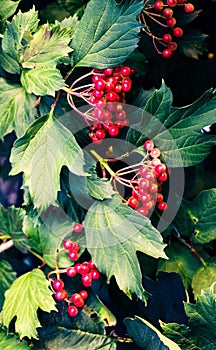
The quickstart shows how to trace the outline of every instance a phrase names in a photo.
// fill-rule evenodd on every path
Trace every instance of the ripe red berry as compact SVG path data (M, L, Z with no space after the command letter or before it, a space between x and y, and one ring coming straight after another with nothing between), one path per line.
M190 3L188 3L184 5L184 11L187 13L192 13L194 10L194 5Z
M173 29L173 35L176 37L182 37L183 35L183 30L179 27L177 27Z
M163 16L168 19L172 17L173 15L173 10L170 8L165 8L162 13Z
M64 283L61 279L57 279L53 281L53 288L57 291L59 291L63 289L64 287Z
M128 205L133 209L135 209L138 205L138 199L134 197L131 196L128 200Z
M146 141L145 141L144 145L144 149L148 151L152 150L154 148L154 144L152 140L148 140Z
M79 293L83 300L87 299L88 297L88 292L85 290L81 290Z
M131 73L131 69L127 66L125 66L121 68L121 74L125 77L129 76Z
M158 203L158 209L162 210L163 211L167 209L167 203L165 202L162 202Z
M164 5L163 2L164 1L158 0L154 2L154 9L157 11L161 11L162 10Z
M107 68L103 70L103 71L106 76L108 76L112 75L113 71L113 68Z
M74 267L77 273L80 273L82 266L82 264L80 263L78 263L74 265Z
M90 269L88 263L82 263L81 266L80 270L80 274L84 275L89 273L90 271Z
M149 186L149 181L146 179L141 179L139 182L139 190L142 189L147 189Z
M63 300L67 298L68 296L68 294L66 290L60 290L56 292L54 296L56 300Z
M118 130L117 126L113 125L114 126L111 126L108 130L109 135L112 137L114 137L118 135L119 133L119 128Z
M178 47L177 43L175 42L170 42L169 44L168 42L168 47L170 50L175 51Z
M96 88L93 92L94 97L98 98L99 100L102 96L103 98L104 92L103 90L96 90Z
M130 91L132 83L132 80L129 78L125 78L122 82L122 89L125 93L126 92Z
M80 296L80 300L75 301L74 304L76 307L80 308L84 306L84 301Z
M164 164L159 164L155 166L155 169L157 173L161 174L165 172L166 170L166 165Z
M167 34L164 34L162 38L163 42L168 43L172 41L172 36L170 34L166 33Z
M148 210L146 208L142 207L141 206L138 210L137 208L137 212L144 216L147 216L148 214Z
M174 27L176 24L176 19L173 17L172 17L168 19L167 18L166 23L168 27Z
M69 306L68 308L68 312L69 316L74 317L78 314L78 310L76 306Z
M119 120L124 120L126 117L126 112L123 110L119 111L116 113L116 118Z
M101 76L99 75L93 75L92 78L92 82L94 83L100 79L101 79Z
M105 131L102 129L98 129L95 134L95 136L99 139L104 139L106 135Z
M177 4L177 0L167 0L167 5L171 7L175 7Z
M161 174L158 178L159 181L164 182L167 180L167 176L168 177L166 172L165 172Z
M82 298L80 294L79 293L76 293L72 294L71 298L70 298L73 303L74 303L81 300Z
M75 225L74 223L73 230L74 232L79 233L82 231L83 227L81 224L77 223Z
M154 183L153 183L151 184L150 184L149 188L149 192L152 193L156 193L158 190L158 185Z
M78 253L77 251L70 251L68 254L69 259L73 261L78 260L78 256L79 258Z
M78 252L80 248L79 247L77 243L76 242L72 242L71 244L70 251Z
M68 239L64 241L63 246L64 244L64 249L69 250L70 249L72 245L72 241Z
M153 148L150 153L150 154L152 158L156 158L160 157L161 152L160 151L158 148Z
M92 284L92 275L90 274L86 274L88 275L82 275L82 282L85 288L86 287L90 287Z
M105 86L105 83L103 79L98 79L95 83L95 89L98 90L104 90Z
M66 269L68 270L66 272L67 276L72 278L76 276L77 273L75 267L70 267Z
M160 192L159 194L158 192L156 200L158 203L163 202L163 196Z
M113 91L108 91L106 95L106 100L109 102L118 102L120 98L119 99L119 95L115 92Z
M95 280L100 278L101 275L100 272L96 269L91 271L92 279L96 279Z
M141 176L142 177L148 172L149 168L146 166L144 165L140 167L139 172L139 173Z
M114 91L118 94L120 94L122 90L122 88L121 84L116 84L114 87Z
M96 269L96 267L92 260L91 259L88 263L89 268L92 269Z
M154 205L154 201L152 199L151 201L145 202L142 204L143 208L144 208L149 211L150 210L152 209Z

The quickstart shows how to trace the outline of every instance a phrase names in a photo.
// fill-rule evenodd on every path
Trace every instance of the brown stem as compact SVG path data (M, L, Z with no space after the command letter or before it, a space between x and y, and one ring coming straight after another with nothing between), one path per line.
M8 241L1 244L0 247L0 253L2 253L7 250L11 248L14 244L12 239Z

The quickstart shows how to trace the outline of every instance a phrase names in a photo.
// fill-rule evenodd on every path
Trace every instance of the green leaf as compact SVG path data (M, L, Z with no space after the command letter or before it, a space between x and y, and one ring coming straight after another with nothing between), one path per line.
M197 300L196 304L189 304L185 303L185 309L186 313L189 318L189 328L183 325L179 325L174 323L163 326L164 331L166 336L168 336L175 341L180 345L182 350L208 350L215 349L216 343L216 301L215 282L212 286L205 291L201 290L201 295L197 296Z
M82 16L86 5L86 1L84 0L58 0L58 3L68 12L73 15L75 13L80 17Z
M40 240L39 233L38 220L33 218L29 215L25 215L23 220L22 229L22 230L27 238L28 238L28 243L31 248L40 253L42 253L42 249Z
M131 0L118 5L112 0L91 0L88 4L76 30L72 44L74 51L72 58L73 65L102 68L111 67L115 66L125 61L130 54L137 46L138 40L138 36L141 26L136 19L136 18L141 11L143 6L143 1L139 0Z
M28 94L20 85L15 84L11 84L4 79L0 77L0 101L1 105L0 116L0 139L13 130L15 130L18 137L22 136L29 125L34 119L36 99L36 97Z
M35 269L21 276L14 281L11 287L5 294L5 300L2 313L3 324L7 327L16 315L15 330L19 335L21 339L24 337L33 338L37 338L37 333L36 329L41 326L37 314L39 308L46 312L57 311L51 290L49 288L49 283L42 271L38 269Z
M21 63L23 68L42 68L45 64L51 68L53 65L54 69L61 58L67 56L72 50L68 45L71 39L70 35L68 33L65 29L61 29L59 24L53 28L47 24L45 24L35 33L32 39L24 50L22 54Z
M30 11L23 13L20 10L13 18L11 23L7 23L7 26L3 36L2 43L2 47L3 51L11 57L18 62L20 61L20 56L25 45L31 35L31 33L35 32L38 26L39 19L38 18L38 13L34 7Z
M2 259L0 259L0 288L1 292L0 297L0 308L1 310L4 300L4 294L10 287L16 278L16 273L14 272L10 263ZM1 341L0 344L1 346Z
M9 0L1 0L0 12L0 16L1 20L5 21L8 18L12 15L13 15L17 8L21 0L17 0L13 1Z
M99 200L108 199L106 198L111 198L115 193L111 184L107 179L101 179L97 177L88 177L87 180L87 185L89 192L90 195L95 198Z
M14 246L18 249L24 253L26 253L29 247L27 239L22 230L22 226L23 220L25 214L24 210L20 208L16 208L12 206L7 209L7 211L1 204L0 206L0 232L7 236L10 235L13 240Z
M200 261L188 248L184 246L180 243L173 243L165 249L165 252L169 260L164 261L164 260L159 261L158 269L158 273L159 271L170 272L175 272L180 274L184 285L187 290L190 286L192 281L192 279L197 269L201 266L201 262Z
M141 282L141 273L139 264L136 253L137 250L141 251L156 258L162 257L167 258L163 250L165 246L162 242L162 238L160 234L151 224L149 219L140 215L127 206L122 203L120 197L117 195L110 199L100 202L95 202L89 209L85 219L86 246L99 270L107 276L108 280L114 275L119 286L127 295L131 297L132 293L136 293L139 298L143 298L143 290Z
M33 346L29 347L29 345L27 341L23 340L21 342L15 337L11 335L8 335L5 331L0 328L0 345L1 349L8 350L27 350L32 349L30 350L35 350L37 349Z
M61 89L65 84L64 80L59 70L55 68L50 68L49 66L43 65L45 66L33 69L23 69L21 76L21 82L26 91L31 94L32 93L36 95L42 96L47 95L55 96L55 92Z
M74 222L68 218L64 211L60 208L50 206L48 210L41 214L40 218L41 224L39 227L39 231L40 243L43 254L43 257L48 265L51 267L55 267L55 259L57 250L68 232L72 233L72 229ZM71 261L68 259L66 259L66 265L60 267L67 267L71 265Z
M70 330L62 327L58 329L55 333L46 334L45 338L46 350L55 350L59 349L59 344L61 344L61 348L65 350L84 350L88 349L90 344L92 350L100 349L105 350L116 350L116 345L117 341L104 335L100 335L82 331L78 330Z
M161 150L164 161L171 167L193 166L203 161L205 157L209 154L215 138L215 136L203 134L200 130L205 126L215 122L216 98L212 90L207 91L199 100L188 106L179 108L172 107L172 94L169 88L163 83L160 89L155 91L148 100L144 108L144 112L140 122L131 126L127 135L127 140L137 146L141 146L146 138L152 138L156 146Z
M133 319L129 318L124 319L124 323L127 329L127 333L132 339L136 345L138 345L140 349L147 350L181 350L179 346L171 340L164 336L160 331L147 321L137 316Z
M49 115L46 115L39 118L29 127L24 136L16 141L13 147L10 160L12 164L12 169L10 174L14 175L24 171L24 185L29 187L30 195L34 203L34 207L41 211L47 209L51 204L56 205L57 193L60 189L60 172L63 165L66 165L70 171L78 175L85 175L83 170L84 160L83 153L76 141L73 135L60 121Z
M211 262L203 266L198 269L193 277L192 284L193 291L195 296L196 297L201 294L201 290L205 290L204 291L210 287L215 281L216 283L216 262L211 263Z
M0 53L0 64L3 69L7 72L11 74L19 74L20 72L20 66L18 62L10 56L6 54L1 50Z

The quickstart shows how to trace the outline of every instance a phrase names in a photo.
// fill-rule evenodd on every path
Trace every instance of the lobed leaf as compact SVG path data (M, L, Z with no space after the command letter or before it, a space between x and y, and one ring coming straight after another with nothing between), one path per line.
M41 326L37 314L39 308L46 312L57 311L51 290L49 290L49 283L42 271L38 269L35 269L30 272L26 273L15 280L8 291L5 294L5 301L3 307L2 316L3 324L8 328L14 317L16 317L15 326L15 330L19 335L21 339L25 337L32 338L37 338L37 333L36 329Z
M125 61L130 54L137 46L138 40L138 36L141 26L136 19L136 18L141 11L143 6L143 1L139 0L130 0L118 5L112 0L91 0L87 5L84 13L76 30L72 44L74 51L72 58L72 64L78 66L82 66L102 68L111 67L115 66Z
M4 330L0 328L0 345L1 349L8 350L29 350L29 345L27 341L23 340L21 342L14 336L7 334ZM30 350L36 350L36 349L32 344Z
M193 292L195 296L195 298L199 295L200 295L202 290L204 290L204 291L209 288L210 288L213 283L216 282L216 262L209 262L199 268L196 272L193 277L192 284Z
M0 297L0 308L1 310L4 300L4 294L10 287L16 278L16 273L14 272L12 267L10 263L5 260L1 259L0 260L0 288L1 292ZM0 340L0 344L1 346L1 342ZM1 335L0 337L1 339Z
M85 220L86 246L99 270L107 276L108 280L114 275L119 286L130 298L133 292L140 298L143 298L143 288L141 282L141 273L136 251L141 251L148 255L158 258L160 257L167 258L163 250L165 246L162 241L161 234L151 224L149 219L140 215L122 203L118 194L111 199L104 200L103 202L95 202L88 211Z
M13 15L17 8L21 0L17 0L13 1L9 0L1 0L0 12L0 16L1 20L5 21L8 18L12 15Z
M39 118L29 127L24 136L16 141L13 147L10 160L11 160L12 166L11 175L14 175L24 171L24 185L29 187L30 195L34 203L34 207L38 208L39 212L45 210L51 205L56 206L57 193L60 188L60 172L63 165L67 166L71 172L80 175L84 175L83 167L84 163L83 153L76 141L73 135L60 121L49 115L46 115Z

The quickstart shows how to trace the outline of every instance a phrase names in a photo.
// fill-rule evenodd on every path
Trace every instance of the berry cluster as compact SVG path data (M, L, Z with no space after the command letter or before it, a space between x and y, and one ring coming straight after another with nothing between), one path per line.
M68 313L71 317L75 317L78 313L78 308L83 308L85 301L88 297L88 293L85 289L73 294L69 297L68 293L65 288L63 280L59 278L60 273L65 273L68 277L72 278L79 274L81 275L82 284L86 288L91 286L93 281L100 278L100 273L97 269L94 263L90 259L90 261L76 264L65 269L59 270L58 266L54 272L58 276L56 279L52 279L51 287L53 291L56 300L65 300L68 304ZM78 253L80 249L77 243L69 239L65 239L63 243L63 250L67 251L69 259L73 261L77 260L79 257ZM82 225L77 223L73 227L74 232L78 233L82 231Z
M187 0L166 0L165 2L161 0L155 0L153 5L149 5L148 0L146 0L144 6L143 10L139 17L140 22L144 23L147 26L142 30L152 38L155 49L160 54L165 58L171 57L173 52L178 48L178 44L175 40L182 37L184 33L182 28L177 25L177 21L175 17L175 8L182 7L184 12L189 14L194 11L194 6L192 3L188 3ZM157 36L153 34L151 30L151 21L153 21L161 27L165 31L161 38ZM159 50L157 43L163 49Z
M74 88L77 81L74 82L70 88L71 89L68 93L68 102L74 110L75 106L73 102L73 95L81 98L92 107L83 115L89 126L90 131L89 136L94 143L100 143L105 138L107 134L112 137L114 137L118 135L120 129L129 124L123 105L126 101L125 99L126 93L131 90L132 82L131 76L133 76L136 72L135 70L127 66L120 66L113 68L107 68L102 70L94 69L83 77L91 76L91 83L78 88ZM83 89L83 91L76 91Z
M133 184L132 195L128 199L127 203L130 207L134 209L142 215L147 216L154 207L157 202L157 208L163 211L167 209L167 204L164 200L163 196L161 192L163 183L167 181L168 177L166 165L162 163L159 158L161 153L159 149L154 147L154 143L150 140L147 140L144 144L144 148L147 152L147 159L140 167L137 175L135 179L133 179Z

